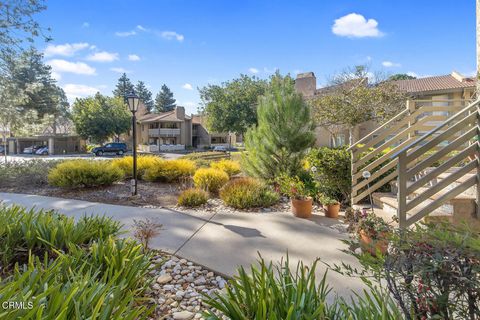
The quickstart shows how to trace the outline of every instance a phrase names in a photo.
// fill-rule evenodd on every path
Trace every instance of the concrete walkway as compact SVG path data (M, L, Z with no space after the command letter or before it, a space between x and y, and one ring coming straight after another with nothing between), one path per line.
M347 238L347 234L334 228L338 221L318 215L309 220L294 218L291 214L281 213L246 213L242 214L224 213L210 213L188 214L167 209L152 209L113 205L75 200L22 194L0 193L0 201L7 205L16 204L30 208L32 207L57 210L61 213L78 218L85 214L105 214L121 222L127 232L135 219L150 218L164 226L159 236L151 241L151 247L173 253L231 277L240 265L247 267L257 259L259 252L266 260L279 261L288 251L292 264L301 260L308 265L318 257L330 264L345 262L352 265L356 265L355 259L339 250L347 248L340 240ZM357 291L363 287L359 280L347 278L331 271L328 276L330 286L343 297L349 295L352 289ZM319 275L323 275L326 266L322 264L317 266Z

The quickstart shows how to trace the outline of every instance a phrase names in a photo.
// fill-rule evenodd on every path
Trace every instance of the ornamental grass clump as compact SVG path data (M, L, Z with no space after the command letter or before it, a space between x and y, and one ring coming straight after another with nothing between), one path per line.
M80 160L72 160L63 162L59 164L48 173L48 181L51 185L63 188L72 188L93 187L110 185L123 179L123 172L119 168L112 165L110 161L101 161L78 159Z
M194 173L193 180L196 187L212 193L217 193L229 180L229 175L222 170L211 168L200 168Z
M220 191L220 197L228 206L239 209L244 209L260 207L268 207L279 201L279 195L268 186L259 180L251 178L239 178L229 181Z
M184 190L180 195L178 199L178 204L179 206L188 207L197 207L206 204L208 200L209 196L208 192L205 191L201 189L195 188L189 188L191 189Z
M219 169L225 171L230 177L237 174L241 172L241 168L239 163L236 161L226 159L222 159L222 160L210 163L210 167L211 167L215 169Z
M192 176L196 169L195 162L185 159L176 159L174 160L162 160L155 165L151 167L146 170L144 176L143 175L144 180L155 182L177 182L184 178Z

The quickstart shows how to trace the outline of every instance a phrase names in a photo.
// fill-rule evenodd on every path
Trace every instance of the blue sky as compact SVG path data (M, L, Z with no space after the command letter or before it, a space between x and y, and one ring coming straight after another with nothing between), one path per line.
M277 1L149 0L89 0L75 1L47 0L48 9L37 17L42 25L51 28L52 43L39 45L45 52L45 60L52 65L59 82L70 98L85 96L98 91L110 94L121 72L125 70L132 81L143 80L155 95L163 83L170 87L179 104L186 106L188 113L195 112L199 102L198 87L231 79L242 73L266 78L277 68L283 73L315 72L319 87L331 76L349 66L368 63L372 70L393 73L413 73L419 76L446 74L454 70L469 75L475 71L475 0L450 1L414 0L391 1L381 0Z

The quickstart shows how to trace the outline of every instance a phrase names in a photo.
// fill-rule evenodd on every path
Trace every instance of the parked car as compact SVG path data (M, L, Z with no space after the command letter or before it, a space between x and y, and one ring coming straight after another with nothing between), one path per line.
M213 149L213 151L223 152L227 152L227 148L224 146L215 146Z
M23 153L26 154L35 154L38 149L39 151L39 149L47 147L48 146L43 145L39 145L39 146L34 145L26 148L24 148Z
M43 147L38 149L35 153L37 155L48 155L49 153L49 148L46 146Z
M127 145L124 143L109 143L103 146L99 147L97 147L92 149L92 153L98 156L101 156L105 154L113 154L122 155L126 153L127 151Z

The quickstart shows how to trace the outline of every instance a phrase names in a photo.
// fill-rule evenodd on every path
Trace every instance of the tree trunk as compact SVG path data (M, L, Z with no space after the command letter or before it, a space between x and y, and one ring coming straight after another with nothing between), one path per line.
M354 129L353 127L349 127L349 144L351 147L354 143ZM480 0L477 0L479 1L480 1Z
M3 140L4 148L5 166L7 163L7 144L6 135L4 132L2 136Z

